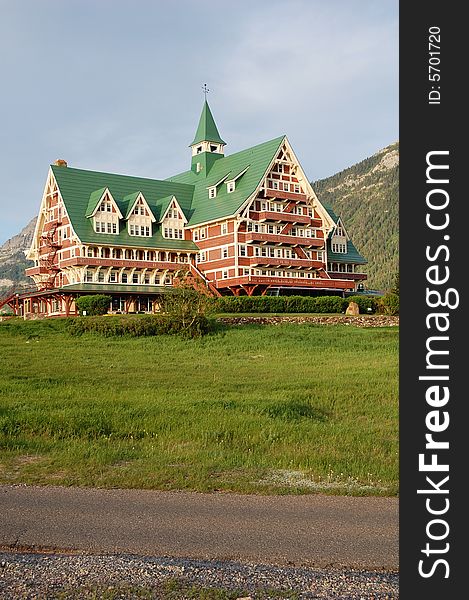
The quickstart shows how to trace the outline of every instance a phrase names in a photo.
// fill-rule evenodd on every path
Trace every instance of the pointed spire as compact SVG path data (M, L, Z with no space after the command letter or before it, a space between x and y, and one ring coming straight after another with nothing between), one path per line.
M198 126L194 139L191 145L191 147L204 141L209 142L226 145L220 136L209 106L207 100L205 100Z

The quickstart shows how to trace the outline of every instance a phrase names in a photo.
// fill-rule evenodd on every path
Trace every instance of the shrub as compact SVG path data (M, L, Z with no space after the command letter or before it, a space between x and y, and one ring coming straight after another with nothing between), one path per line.
M388 315L399 315L399 296L393 292L386 294L379 299L379 304L378 309L380 313Z
M86 313L87 316L105 315L108 311L112 300L111 296L98 294L96 295L81 296L76 299L75 303L80 314Z
M121 336L134 337L165 335L181 335L185 337L196 337L207 334L215 329L216 322L204 316L200 315L193 320L189 328L179 320L175 320L168 315L123 315L103 318L102 316L92 317L86 319L78 318L71 319L67 329L71 335L79 336L89 332L107 337L117 337Z
M214 299L212 302L213 311L221 313L334 313L342 313L348 302L339 296L320 296L316 297L310 296L241 296L237 297L231 296L224 296Z
M371 296L366 296L356 295L354 296L350 296L346 298L346 307L351 302L355 302L359 307L359 313L364 314L375 313L378 308L378 303L376 299Z

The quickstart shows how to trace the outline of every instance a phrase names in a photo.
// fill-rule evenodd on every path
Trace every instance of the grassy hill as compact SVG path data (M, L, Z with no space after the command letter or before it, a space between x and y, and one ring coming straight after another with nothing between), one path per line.
M398 210L399 142L387 147L370 157L330 177L312 183L320 201L330 204L336 213L343 218L346 227L355 245L368 262L366 269L368 275L367 288L372 289L388 289L392 287L398 270L399 215Z

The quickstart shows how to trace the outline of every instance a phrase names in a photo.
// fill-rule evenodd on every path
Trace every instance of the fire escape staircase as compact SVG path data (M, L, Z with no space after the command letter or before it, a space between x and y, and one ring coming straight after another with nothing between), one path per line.
M47 248L47 254L41 256L39 260L41 266L48 270L48 279L41 284L42 289L50 289L54 287L57 274L60 270L60 269L56 261L57 252L61 245L59 241L55 237L59 223L57 220L49 230L43 233L41 237L43 243L42 248Z

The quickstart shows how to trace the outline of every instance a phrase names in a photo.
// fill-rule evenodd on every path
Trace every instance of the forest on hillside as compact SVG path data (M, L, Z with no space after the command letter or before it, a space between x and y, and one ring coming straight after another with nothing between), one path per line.
M321 202L331 205L336 214L342 217L349 235L359 251L369 261L365 268L368 274L367 289L389 290L394 284L399 268L399 163L398 158L399 144L395 143L374 155L328 178L316 181L312 184Z

